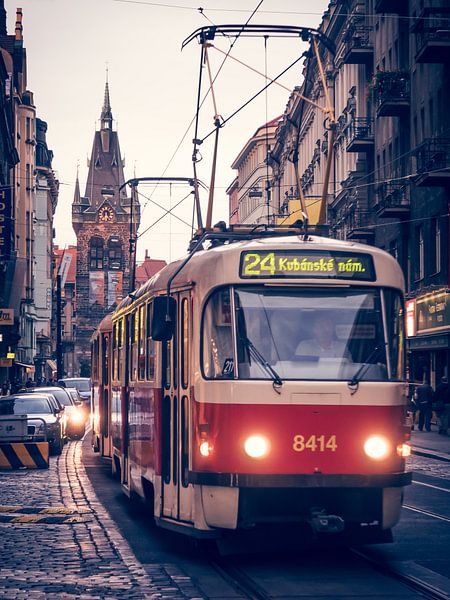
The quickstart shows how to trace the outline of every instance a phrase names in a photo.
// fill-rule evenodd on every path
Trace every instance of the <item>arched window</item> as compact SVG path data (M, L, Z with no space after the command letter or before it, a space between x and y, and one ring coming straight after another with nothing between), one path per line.
M102 270L103 268L104 249L103 246L103 239L99 237L93 237L90 241L89 262L90 270Z
M122 246L120 240L116 237L111 237L108 242L108 270L122 270Z

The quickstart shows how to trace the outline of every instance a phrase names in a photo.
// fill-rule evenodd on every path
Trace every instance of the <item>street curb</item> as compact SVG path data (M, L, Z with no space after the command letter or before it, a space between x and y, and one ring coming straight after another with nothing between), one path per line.
M450 462L450 455L441 453L431 450L423 448L412 446L412 453L421 456L431 458L445 462Z

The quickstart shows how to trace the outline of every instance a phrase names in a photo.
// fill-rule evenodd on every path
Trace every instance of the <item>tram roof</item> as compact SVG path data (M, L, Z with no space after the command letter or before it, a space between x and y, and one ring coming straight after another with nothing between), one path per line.
M377 277L376 284L404 290L404 280L402 271L396 260L388 253L378 248L354 242L337 240L318 236L310 236L305 240L304 235L281 237L257 237L253 239L234 241L213 246L205 250L198 251L175 278L172 284L172 289L195 284L206 289L227 283L265 283L266 279L244 280L239 277L240 256L242 251L297 250L314 250L350 252L370 254L373 258ZM124 308L149 292L156 293L165 292L169 279L185 259L185 256L163 268L136 291L122 300L116 310ZM331 285L334 280L320 280L311 278L293 279L283 278L282 283L325 285ZM374 285L374 282L364 282L358 281L358 285ZM338 284L346 284L346 280L340 280ZM273 285L276 281L271 279Z

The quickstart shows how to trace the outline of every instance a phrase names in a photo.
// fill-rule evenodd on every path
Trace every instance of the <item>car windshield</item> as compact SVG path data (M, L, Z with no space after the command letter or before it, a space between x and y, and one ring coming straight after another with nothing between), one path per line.
M390 379L396 379L404 377L401 356L403 352L401 323L403 315L399 293L366 287L309 289L305 287L243 286L232 289L225 287L212 294L205 309L203 321L203 368L205 376L211 378L263 379L273 377L263 365L266 361L281 379L318 380L350 380L356 376L361 380L384 381ZM390 366L386 352L383 318L383 301L389 321L387 334L390 341ZM231 307L234 303L235 314L233 318Z
M63 380L67 388L68 387L74 387L80 391L83 392L89 392L91 389L90 380L88 379L66 379L64 380Z
M49 402L46 398L39 398L31 397L29 398L17 398L14 400L13 413L17 415L24 414L50 414L52 411Z
M56 397L56 398L62 406L67 406L72 404L71 400L69 396L66 392L65 390L56 388L57 387L51 387L53 388L45 389L44 389L40 391L45 391L52 394L52 395Z

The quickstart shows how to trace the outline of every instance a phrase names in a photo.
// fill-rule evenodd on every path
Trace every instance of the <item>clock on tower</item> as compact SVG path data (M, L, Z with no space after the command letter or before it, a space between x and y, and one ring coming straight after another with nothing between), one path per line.
M113 212L111 208L106 206L102 207L99 211L99 220L102 222L111 222L113 219Z

